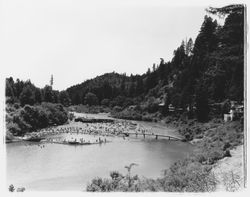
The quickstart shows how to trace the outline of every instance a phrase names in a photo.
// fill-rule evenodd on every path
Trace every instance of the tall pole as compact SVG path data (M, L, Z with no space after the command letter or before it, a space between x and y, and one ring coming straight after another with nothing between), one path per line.
M50 83L51 89L53 85L53 75L51 75Z

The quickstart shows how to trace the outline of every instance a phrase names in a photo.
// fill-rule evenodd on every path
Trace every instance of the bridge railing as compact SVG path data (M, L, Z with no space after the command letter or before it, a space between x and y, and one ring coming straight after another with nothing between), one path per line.
M135 133L130 132L127 132L123 133L123 134L128 137L130 135L134 135L138 136L139 135L143 136L145 138L147 136L155 136L156 139L160 138L158 137L164 138L168 138L170 140L178 140L182 141L184 139L182 138L181 138L173 136L160 134L156 134L152 133L153 134L149 133L139 133L133 132Z

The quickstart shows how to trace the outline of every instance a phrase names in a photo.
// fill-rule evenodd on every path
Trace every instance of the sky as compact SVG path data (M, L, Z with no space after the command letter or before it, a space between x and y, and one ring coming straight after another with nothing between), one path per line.
M181 43L181 41L191 37L194 41L198 34L206 12L205 11L209 4L203 5L193 4L176 3L170 4L165 1L156 0L142 1L136 0L132 1L112 0L93 1L77 0L9 0L3 2L1 16L2 19L1 24L4 50L2 51L1 64L4 69L2 71L5 77L9 77L18 78L22 80L30 79L32 83L39 87L44 87L49 81L52 73L54 77L54 89L62 90L91 78L110 72L126 73L128 75L145 73L154 63L158 64L163 57L165 61L171 60L173 56L173 52Z

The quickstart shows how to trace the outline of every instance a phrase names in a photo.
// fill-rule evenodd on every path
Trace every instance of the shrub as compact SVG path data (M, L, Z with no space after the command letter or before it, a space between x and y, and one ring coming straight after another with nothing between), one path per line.
M6 128L7 128L6 139L10 139L12 137L7 137L12 135L12 134L16 136L21 135L22 135L22 133L20 127L19 128L18 124L11 122L9 123L7 123Z
M110 100L108 99L104 99L101 101L101 105L105 106L109 106L110 102Z
M129 170L128 175L124 176L118 172L110 172L111 179L107 179L97 178L93 179L87 187L87 191L98 192L120 191L127 192L136 191L134 192L145 191L156 191L179 192L185 192L183 191L192 192L207 192L214 191L216 186L216 180L214 176L211 172L211 167L204 166L192 159L188 159L181 161L177 162L171 166L169 170L166 170L162 178L155 179L140 178L136 175L131 177Z
M22 108L18 108L18 109L13 108L9 108L11 112L6 112L8 113L7 130L8 131L14 135L19 135L17 136L23 135L27 132L35 131L38 129L44 128L50 126L62 124L66 123L68 119L68 115L67 113L61 104L43 103L41 104L43 105L38 105L34 106L26 105ZM16 109L14 111L12 109Z
M209 164L213 164L220 159L222 159L224 155L222 151L218 150L213 150L208 153L208 158Z
M170 169L165 172L165 175L162 181L164 191L177 192L185 192L183 191L192 192L207 192L214 191L216 186L216 180L214 176L211 172L211 168L204 166L201 164L190 159L185 159L187 160L180 161L171 166Z
M154 120L150 117L145 115L146 116L142 116L142 120L145 121L153 122L151 121Z
M196 160L200 163L202 163L206 161L206 158L204 154L197 154L196 156Z
M18 109L20 106L20 104L18 103L14 103L13 107L16 109Z
M15 138L14 137L13 134L9 131L7 130L5 137L6 142L11 141Z
M117 106L113 107L113 109L115 112L119 112L123 110L122 109L120 106Z
M75 117L73 113L69 113L68 118L71 122L74 118Z
M224 153L224 157L231 157L231 155L230 150L226 150Z
M15 186L14 188L13 184L11 184L8 189L9 189L10 192L14 192L15 190Z
M110 173L110 178L111 176L112 180L120 180L125 177L120 173L117 171L113 171Z
M90 105L90 106L95 105L97 105L99 101L98 102L98 97L93 93L89 92L85 95L84 99L84 103Z
M229 142L225 142L227 143L224 143L223 149L224 151L232 146L231 145Z

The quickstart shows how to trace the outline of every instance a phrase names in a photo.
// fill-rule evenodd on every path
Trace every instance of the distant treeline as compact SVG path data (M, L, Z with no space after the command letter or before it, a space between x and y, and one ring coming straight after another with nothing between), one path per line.
M68 94L67 91L61 91L53 90L51 86L47 85L43 88L38 88L33 84L32 84L30 80L24 81L17 79L15 82L12 77L6 79L6 103L10 103L11 104L16 103L20 103L21 106L24 106L26 104L30 105L39 104L43 102L56 103L60 103L64 105L65 106L69 106L70 104L70 99Z
M170 104L177 109L187 109L191 110L195 108L198 119L205 122L208 118L209 108L209 104L224 102L227 99L237 101L243 101L244 81L244 5L231 5L221 8L211 8L207 9L207 13L218 15L224 17L225 21L223 25L219 25L217 21L208 16L204 16L204 21L201 27L198 35L194 42L191 38L185 41L182 41L180 46L175 50L172 60L167 62L161 58L159 64L154 64L152 68L142 75L135 75L127 76L124 74L108 73L69 88L65 91L54 91L49 85L42 89L37 88L28 81L24 82L17 80L15 83L12 78L8 78L6 82L6 95L9 99L9 102L20 102L22 106L26 104L32 105L36 103L46 102L61 103L65 106L82 104L95 105L100 105L124 109L132 105L136 106L142 110L151 113L157 112L159 104L163 104L163 114L167 114L169 109Z

